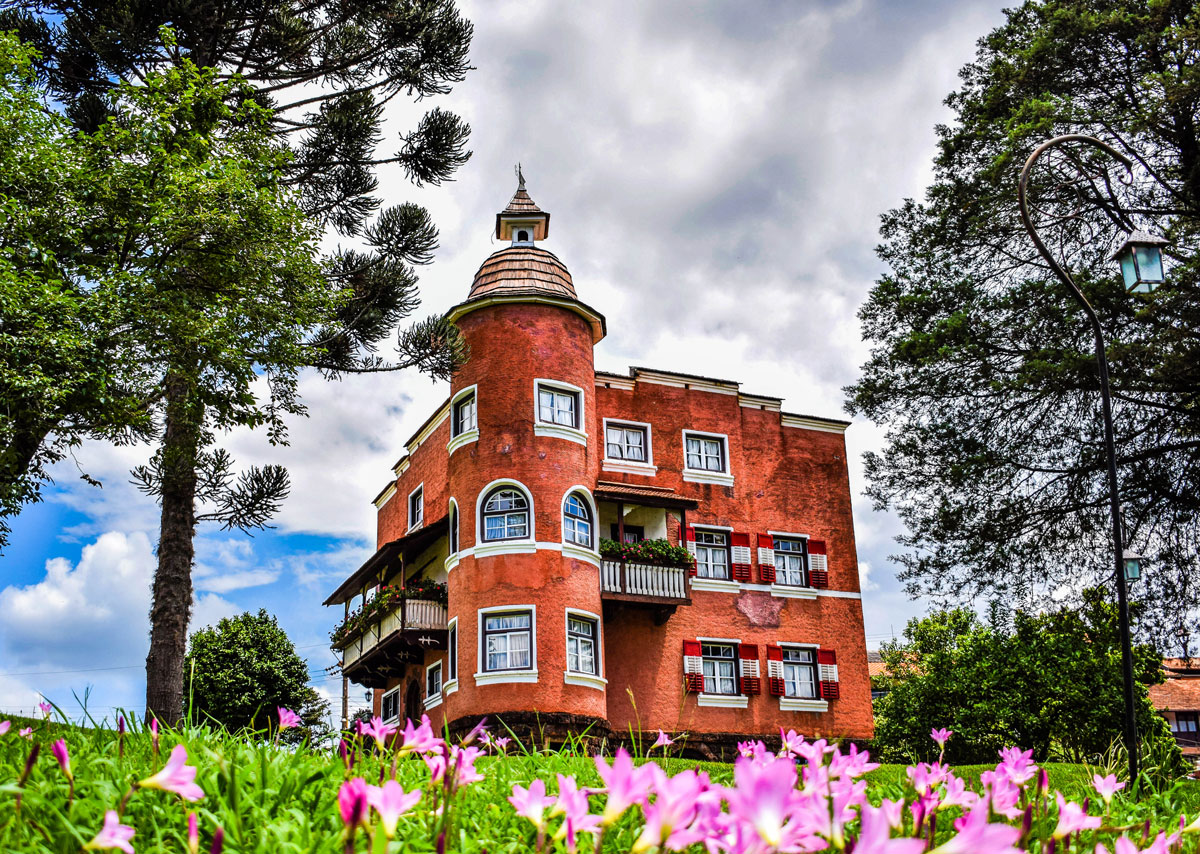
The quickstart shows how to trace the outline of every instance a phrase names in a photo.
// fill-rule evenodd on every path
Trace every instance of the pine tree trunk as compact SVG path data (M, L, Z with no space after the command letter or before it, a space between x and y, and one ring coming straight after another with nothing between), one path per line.
M150 649L146 662L146 693L147 721L153 716L163 723L175 724L182 720L184 691L183 669L192 596L191 572L194 554L196 470L202 408L196 405L191 382L180 374L169 374L165 385L166 421L162 458L161 513L158 561L153 588Z

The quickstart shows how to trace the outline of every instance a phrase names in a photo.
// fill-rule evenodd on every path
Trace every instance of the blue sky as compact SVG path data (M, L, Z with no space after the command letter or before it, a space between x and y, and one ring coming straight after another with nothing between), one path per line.
M921 193L930 175L935 123L950 119L943 102L979 38L1003 19L997 2L657 3L653 4L463 2L464 13L475 23L474 72L452 94L418 105L392 103L382 153L433 104L457 111L472 124L474 156L452 184L416 190L394 172L380 174L387 201L413 200L428 206L441 231L441 248L421 279L424 312L441 311L463 298L479 264L492 249L493 218L514 190L513 164L522 161L532 197L554 216L549 247L570 267L580 297L607 315L610 333L595 354L598 369L621 371L634 364L740 380L745 391L784 397L786 410L842 417L842 392L867 356L854 313L882 268L874 257L879 213ZM45 501L16 518L0 590L0 713L29 711L42 693L75 714L86 691L93 714L142 708L157 507L130 485L128 473L150 450L87 444L57 468ZM309 663L315 685L336 701L341 682L322 671L334 661L326 638L337 616L319 602L374 550L374 496L385 483L406 439L445 395L445 387L412 375L353 378L335 386L307 376L300 387L312 416L291 422L291 445L273 449L262 435L241 431L222 438L241 464L283 463L292 473L293 492L271 530L249 537L202 527L197 542L195 628L229 614L263 608L277 615ZM848 432L868 645L874 647L927 608L905 599L888 558L899 523L862 498L861 454L883 441L873 424L855 422ZM80 468L104 483L102 490L80 480Z

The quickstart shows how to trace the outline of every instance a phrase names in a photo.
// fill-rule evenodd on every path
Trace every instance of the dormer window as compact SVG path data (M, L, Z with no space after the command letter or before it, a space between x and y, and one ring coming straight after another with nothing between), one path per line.
M531 230L527 228L515 229L513 233L513 245L532 245L533 243Z

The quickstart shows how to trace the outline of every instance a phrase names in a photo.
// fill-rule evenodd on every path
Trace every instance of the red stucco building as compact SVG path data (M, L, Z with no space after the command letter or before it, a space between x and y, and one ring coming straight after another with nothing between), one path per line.
M548 234L550 217L529 198L522 183L506 210L497 215L497 238L512 243L484 260L464 301L449 311L471 346L471 359L452 381L448 399L418 427L378 498L378 551L325 601L351 617L335 638L348 679L374 689L376 713L401 720L424 712L458 730L488 714L513 726L624 735L633 730L689 732L689 746L703 751L752 735L774 735L781 726L809 735L863 739L872 736L871 701L844 439L846 421L784 412L779 398L743 392L737 382L638 367L623 375L595 370L592 348L606 335L605 317L578 298L567 267L539 244Z

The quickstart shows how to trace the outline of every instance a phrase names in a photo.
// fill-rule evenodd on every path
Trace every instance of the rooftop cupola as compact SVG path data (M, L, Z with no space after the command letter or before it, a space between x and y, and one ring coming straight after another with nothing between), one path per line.
M518 188L505 209L496 216L496 238L502 240L511 240L512 245L533 245L535 241L544 240L548 235L550 215L539 208L526 191L524 178L519 164L517 170Z

